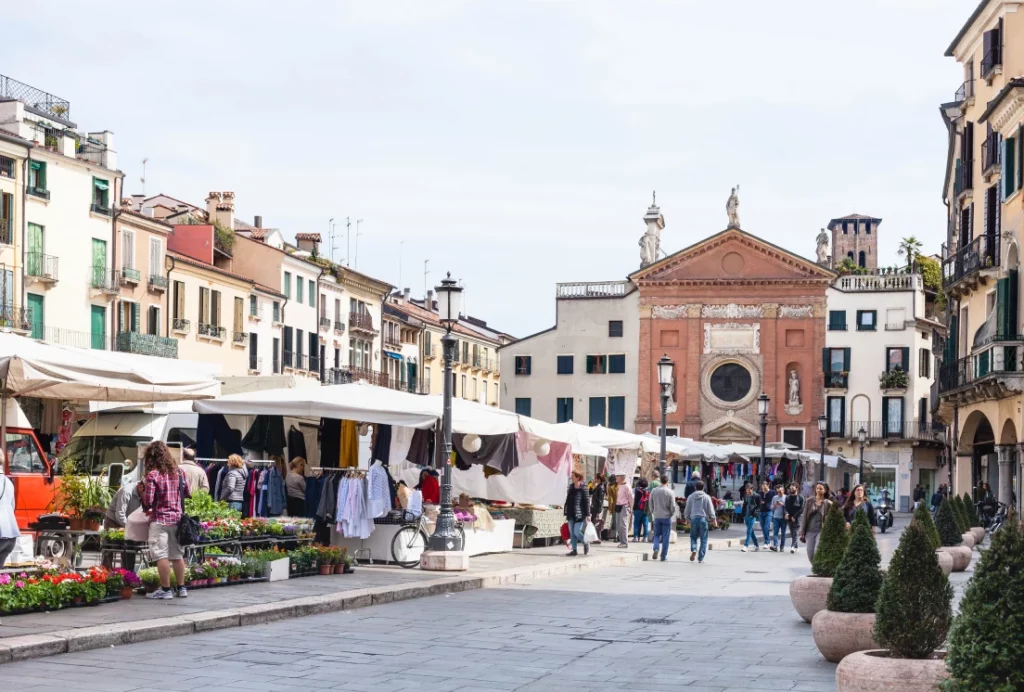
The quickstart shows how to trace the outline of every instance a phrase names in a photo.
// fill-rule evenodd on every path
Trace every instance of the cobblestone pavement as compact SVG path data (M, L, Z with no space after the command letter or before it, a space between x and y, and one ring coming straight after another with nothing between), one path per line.
M706 564L690 563L684 544L677 544L667 563L647 561L630 566L589 571L568 576L323 615L5 665L0 673L22 691L77 689L128 692L219 689L282 690L449 691L513 690L534 691L647 690L721 692L738 687L809 692L834 689L834 667L819 656L809 630L794 612L787 592L791 579L809 570L805 553L742 553L735 549L709 552ZM898 536L892 533L879 537L886 562Z

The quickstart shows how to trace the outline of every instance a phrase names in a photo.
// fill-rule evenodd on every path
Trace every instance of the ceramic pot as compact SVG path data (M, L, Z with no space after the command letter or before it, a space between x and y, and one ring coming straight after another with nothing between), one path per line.
M985 529L982 527L971 527L969 530L973 535L975 539L975 546L981 545L986 535Z
M81 517L74 517L69 517L69 529L74 531L83 530L84 524L84 519Z
M944 663L945 652L936 652L936 658L920 659L891 658L886 650L866 650L850 654L841 661L836 671L836 692L879 692L898 689L902 692L937 692L942 682L948 678L948 672Z
M345 574L345 563L340 563L335 565L334 566L334 574Z
M951 555L950 554L939 549L936 552L940 567L945 575L947 576L952 572L954 563Z
M319 574L324 576L333 574L334 570L334 566L329 564L319 566Z
M837 663L852 653L879 647L873 638L875 619L875 613L848 613L832 611L826 609L818 612L812 619L812 634L816 645L824 658L830 662Z
M816 613L826 608L827 596L832 584L832 578L808 576L799 577L792 582L789 589L792 602L797 612L805 622L810 623Z
M962 538L963 544L969 548L973 549L975 547L976 543L973 533L969 531L962 534Z
M962 545L960 546L945 546L938 549L949 554L953 560L953 572L960 572L965 571L971 560L972 554L972 549Z
M132 598L133 594L133 588L125 586L120 591L120 598L123 600L128 600Z

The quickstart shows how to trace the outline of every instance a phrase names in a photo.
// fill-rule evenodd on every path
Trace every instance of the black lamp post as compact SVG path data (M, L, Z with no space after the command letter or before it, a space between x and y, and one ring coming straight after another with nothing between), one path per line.
M462 288L448 275L435 290L437 295L440 321L446 330L442 338L444 370L442 431L443 435L443 457L442 476L440 486L440 511L436 521L434 534L430 537L428 550L440 552L460 552L463 548L460 534L456 529L456 523L452 503L451 464L452 438L452 365L456 340L451 334L452 328L458 321L461 307Z
M858 479L858 484L863 483L864 467L864 446L866 441L867 435L865 428L862 426L858 432L858 436L860 447L860 465Z
M767 421L770 399L764 392L757 398L758 412L760 417L761 435L761 460L760 475L767 479L767 474L764 473L766 438Z
M818 477L818 482L824 482L825 478L825 445L828 422L827 417L823 414L818 419L818 424L820 435L821 452Z
M659 478L666 473L667 435L667 407L669 399L669 391L672 381L674 362L665 354L658 362L658 377L661 390L661 425L659 471Z

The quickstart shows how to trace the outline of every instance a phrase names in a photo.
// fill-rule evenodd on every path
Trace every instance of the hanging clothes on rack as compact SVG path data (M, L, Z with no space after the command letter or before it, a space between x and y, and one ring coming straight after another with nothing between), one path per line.
M343 468L357 468L359 464L358 459L359 439L358 424L356 421L345 420L341 422L341 440L339 460L339 466Z
M391 431L391 437L389 455L389 461L393 459L398 461L407 460L414 435L416 429L402 426L392 426Z
M199 414L197 430L197 457L210 458L218 456L217 447L221 449L223 455L243 453L240 437L240 433L229 426L224 416L220 414Z
M416 429L411 438L408 452L406 456L406 460L418 466L434 466L431 462L433 450L432 442L434 435L434 431L430 430Z
M240 443L245 449L264 453L268 455L280 456L284 454L285 436L283 416L276 416L258 415L246 435Z
M375 424L375 437L373 445L372 458L380 461L385 465L390 464L390 459L392 432L392 426L385 424Z
M341 421L337 419L325 418L321 418L320 431L320 465L324 468L337 468L339 465L340 453Z
M296 457L307 459L306 445L305 438L302 432L294 424L290 426L287 436L288 456L290 460Z
M374 519L385 515L392 510L392 497L389 485L389 478L385 468L380 460L376 460L370 468L368 475L368 488L369 516Z

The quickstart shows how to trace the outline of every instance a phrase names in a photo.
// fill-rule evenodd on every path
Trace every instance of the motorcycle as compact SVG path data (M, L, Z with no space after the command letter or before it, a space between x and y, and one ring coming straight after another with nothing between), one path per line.
M876 523L881 533L885 533L888 528L892 526L893 520L890 506L888 502L882 501L879 505L876 515Z

